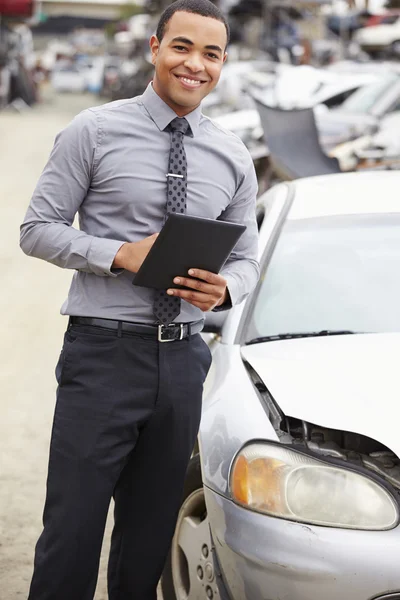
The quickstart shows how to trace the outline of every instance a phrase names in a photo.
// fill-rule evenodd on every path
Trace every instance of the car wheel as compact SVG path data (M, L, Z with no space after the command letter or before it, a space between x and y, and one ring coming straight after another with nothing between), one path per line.
M164 600L204 600L221 598L217 586L212 553L212 546L201 475L200 458L197 453L190 461L185 481L183 501L179 513L170 552L167 559L162 577L161 584Z

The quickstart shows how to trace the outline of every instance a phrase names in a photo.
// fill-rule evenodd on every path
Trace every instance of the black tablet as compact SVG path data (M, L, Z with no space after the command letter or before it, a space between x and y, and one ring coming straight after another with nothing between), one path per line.
M215 273L219 272L231 253L238 240L246 229L245 225L223 221L171 213L168 217L160 233L139 270L134 277L133 284L137 286L162 289L183 287L173 283L174 277L179 276L189 277L188 272L190 268L203 269Z

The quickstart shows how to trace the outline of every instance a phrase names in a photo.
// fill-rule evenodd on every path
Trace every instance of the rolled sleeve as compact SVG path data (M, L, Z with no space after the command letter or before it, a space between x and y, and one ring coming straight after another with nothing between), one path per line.
M91 183L97 142L97 126L96 115L89 109L79 114L56 138L52 152L35 189L20 232L20 246L27 255L43 259L63 268L80 270L102 276L117 276L122 270L112 270L112 264L118 250L126 240L115 240L100 238L79 230L72 226L76 215L85 199Z

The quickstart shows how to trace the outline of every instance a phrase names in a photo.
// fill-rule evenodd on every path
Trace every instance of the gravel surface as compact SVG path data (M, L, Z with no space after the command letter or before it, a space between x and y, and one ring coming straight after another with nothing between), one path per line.
M41 531L41 518L44 499L50 431L54 408L56 383L54 372L67 319L59 314L59 309L67 294L71 273L38 260L26 257L19 248L19 226L23 218L35 185L52 147L55 135L82 109L100 103L98 98L88 95L65 95L56 97L48 90L44 90L42 104L21 113L11 110L0 112L0 199L1 206L0 235L1 277L0 312L4 326L0 340L0 399L1 407L0 430L0 600L19 600L27 597L32 571L34 545ZM106 585L106 566L111 520L109 515L95 600L107 600Z

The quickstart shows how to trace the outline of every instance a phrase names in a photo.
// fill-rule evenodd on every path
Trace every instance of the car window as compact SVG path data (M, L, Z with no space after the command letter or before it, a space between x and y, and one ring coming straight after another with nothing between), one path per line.
M356 215L287 221L268 265L261 277L246 337L247 341L256 337L327 330L348 330L360 332L387 332L400 331L400 215Z
M376 82L364 86L355 92L343 103L341 108L345 111L350 113L367 114L373 111L374 106L391 87L399 81L399 75L391 73L384 76Z
M333 108L342 105L342 103L354 93L357 88L358 87L354 87L354 88L337 94L323 101L322 104L326 105L329 108Z

